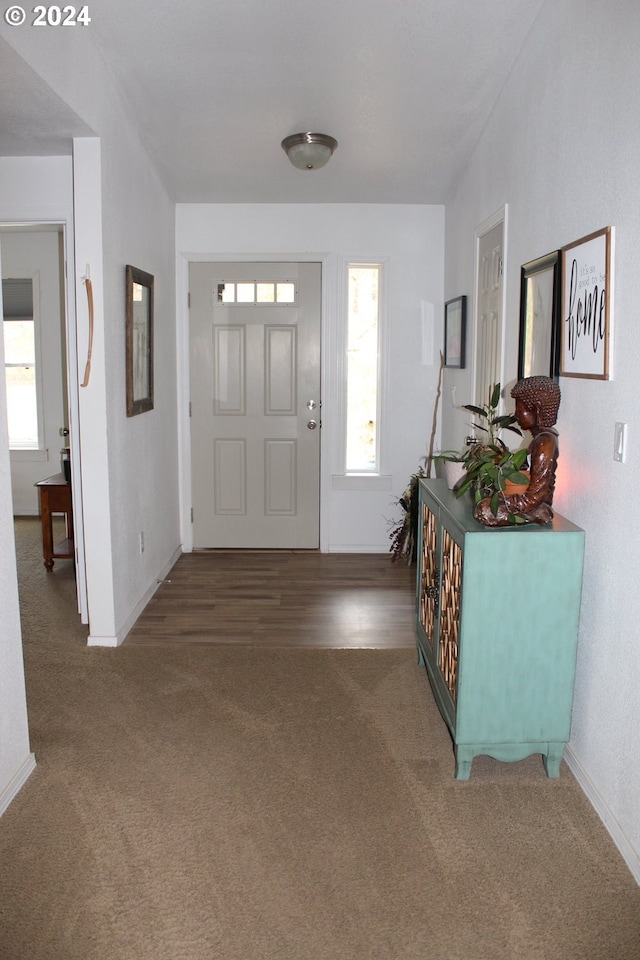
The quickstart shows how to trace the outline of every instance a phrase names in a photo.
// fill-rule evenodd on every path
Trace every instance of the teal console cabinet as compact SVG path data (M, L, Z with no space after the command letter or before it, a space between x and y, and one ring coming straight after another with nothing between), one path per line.
M457 499L442 480L422 480L420 486L418 530L417 623L419 661L426 669L435 699L455 743L455 779L468 780L474 756L488 755L502 761L515 761L540 752L548 777L558 777L564 746L570 734L584 551L585 532L557 514L551 524L488 529L473 518L471 497Z

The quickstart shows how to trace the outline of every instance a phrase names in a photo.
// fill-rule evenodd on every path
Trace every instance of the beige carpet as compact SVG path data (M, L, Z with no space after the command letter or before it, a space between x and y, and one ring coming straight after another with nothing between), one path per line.
M565 765L558 781L547 780L539 757L508 766L483 757L475 761L469 783L454 782L451 743L412 651L171 647L88 649L73 611L73 577L63 564L48 578L37 555L21 560L25 648L32 741L38 768L0 822L0 958L6 960L382 960L637 960L640 955L640 890Z

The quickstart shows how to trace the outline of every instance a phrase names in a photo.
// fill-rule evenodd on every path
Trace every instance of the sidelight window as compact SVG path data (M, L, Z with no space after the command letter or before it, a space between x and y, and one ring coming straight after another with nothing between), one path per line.
M350 263L348 269L346 400L346 473L379 473L379 463L380 343L380 312L382 277L382 264Z

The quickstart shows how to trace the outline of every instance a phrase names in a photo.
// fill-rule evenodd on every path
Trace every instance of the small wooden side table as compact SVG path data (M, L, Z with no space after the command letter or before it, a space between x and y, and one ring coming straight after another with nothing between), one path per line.
M55 559L75 559L71 486L62 472L36 483L39 493L42 529L44 564L48 572L52 572ZM65 514L66 538L54 545L52 521L54 514Z

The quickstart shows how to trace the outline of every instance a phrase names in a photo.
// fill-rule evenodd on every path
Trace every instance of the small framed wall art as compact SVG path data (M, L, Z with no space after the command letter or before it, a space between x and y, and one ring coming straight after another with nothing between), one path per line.
M127 264L126 269L126 404L127 418L153 409L154 403L153 340L154 312L154 276Z
M555 251L523 265L521 269L520 323L519 338L518 379L538 375L546 376L557 379L559 370L560 348L561 270L560 251Z
M562 324L560 376L608 380L610 376L612 318L612 293L613 277L612 273L613 227L606 227L562 248Z
M445 302L444 331L444 361L446 367L465 368L466 311L466 296L461 296Z

